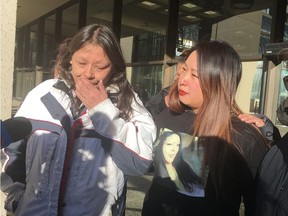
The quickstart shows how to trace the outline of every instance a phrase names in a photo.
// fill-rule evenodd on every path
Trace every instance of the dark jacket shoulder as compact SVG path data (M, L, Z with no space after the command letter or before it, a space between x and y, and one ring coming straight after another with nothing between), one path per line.
M255 176L258 168L262 160L268 149L268 145L266 140L265 138L257 128L240 120L240 119L236 117L232 119L232 125L233 129L232 138L234 144L240 151L247 162L252 171L253 175L254 176Z

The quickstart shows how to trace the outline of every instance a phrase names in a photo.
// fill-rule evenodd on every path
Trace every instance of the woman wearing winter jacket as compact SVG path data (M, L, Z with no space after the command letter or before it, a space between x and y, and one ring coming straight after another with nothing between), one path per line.
M152 145L156 135L156 129L151 116L144 107L138 97L133 91L126 77L126 68L120 47L113 33L108 27L95 24L83 28L71 38L67 40L60 46L55 68L57 78L48 80L40 84L28 94L16 115L28 118L32 124L32 133L24 139L11 145L4 149L4 157L6 157L1 178L2 191L8 195L4 207L16 216L47 215L51 216L56 215L72 216L87 215L123 215L125 207L125 190L127 175L142 175L148 170L152 161Z

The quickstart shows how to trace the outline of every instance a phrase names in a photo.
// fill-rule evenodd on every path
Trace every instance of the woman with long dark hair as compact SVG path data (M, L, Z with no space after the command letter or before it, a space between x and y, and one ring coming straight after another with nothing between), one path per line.
M216 41L205 42L203 41L196 44L185 62L181 67L178 79L169 89L169 109L162 111L155 120L157 126L175 131L180 131L191 138L184 140L182 151L183 157L193 171L198 177L203 187L203 193L199 196L180 192L166 187L161 177L155 177L145 197L142 214L147 216L174 215L239 215L240 204L243 199L246 215L253 215L254 185L254 178L259 165L268 148L266 140L257 127L242 121L237 117L242 113L235 100L236 91L242 75L242 67L241 60L238 54L228 43Z
M152 162L152 144L156 136L156 128L152 118L127 80L125 63L118 41L110 28L103 25L94 24L84 27L71 38L66 40L60 45L55 68L55 79L47 80L36 87L28 94L15 116L25 116L31 121L33 130L29 136L19 142L13 143L4 150L5 163L3 167L4 171L1 177L1 189L8 195L4 207L16 216L48 215L53 216L74 216L124 215L127 175L140 175L147 172Z

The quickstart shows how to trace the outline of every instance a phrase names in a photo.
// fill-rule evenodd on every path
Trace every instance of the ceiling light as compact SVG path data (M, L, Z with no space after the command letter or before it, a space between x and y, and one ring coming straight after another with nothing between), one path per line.
M156 4L148 1L144 1L141 3L150 7L152 7L156 5Z
M221 16L221 13L220 13L213 11L206 11L201 14L198 15L208 18L213 18Z
M167 15L168 13L168 9L166 9L161 12L161 13Z
M191 9L197 7L196 5L190 3L186 3L181 6Z
M190 15L186 16L184 16L188 19L193 19L197 18L197 17Z
M144 1L140 3L139 6L140 6L147 9L152 10L160 7L160 6L152 2L148 1Z
M206 13L204 14L211 15L215 15L219 13L212 11L207 11L203 13Z
M190 15L186 15L188 16L182 17L182 19L187 21L190 22L195 22L201 20L201 19L195 16Z
M201 10L202 8L198 6L191 3L184 3L186 4L182 4L181 7L182 10L189 11L191 12Z

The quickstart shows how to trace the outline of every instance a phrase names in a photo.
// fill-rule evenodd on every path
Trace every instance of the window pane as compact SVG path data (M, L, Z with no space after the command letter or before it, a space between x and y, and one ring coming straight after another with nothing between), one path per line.
M87 25L94 24L104 24L110 27L112 27L112 23L113 7L113 0L98 1L94 0L88 0L87 5L87 17L86 21Z
M79 3L77 3L63 10L62 21L62 39L73 36L78 30L78 26L79 10Z
M29 57L29 67L35 67L36 65L36 61L37 45L38 29L36 24L34 25L32 25L30 29L30 40Z
M130 0L124 0L123 3L122 21L121 32L121 38L129 38L132 50L124 48L125 55L129 61L128 63L133 62L141 62L148 61L163 60L164 56L164 47L166 34L166 30L168 18L167 7L168 9L168 0L163 0L156 3L151 1L149 5L142 2ZM128 52L131 56L126 56ZM121 44L122 48L125 46ZM124 43L124 40L120 41Z
M160 91L162 87L163 65L155 65L151 66L146 66L128 67L127 70L127 75L132 86L134 90L139 96L140 98L143 102L144 103Z
M260 61L256 63L258 64L257 65L255 73L252 73L252 71L250 71L251 75L255 74L254 75L254 79L252 76L251 78L253 79L252 90L250 98L251 98L250 103L250 108L249 112L254 113L259 113L260 109L259 111L260 96L261 86L262 77L263 63L264 62Z
M266 43L269 42L271 27L271 16L263 10L259 11L253 12L231 17L232 18L227 19L213 25L212 35L212 39L218 40L222 40L226 41L231 44L243 59L259 58L260 59L263 52L263 48Z
M43 67L46 68L51 68L54 64L53 60L55 59L55 48L56 50L55 43L55 15L53 15L51 16L46 18L45 21L44 46L44 50L43 55L44 53L43 62Z
M278 98L277 107L279 107L280 103L284 101L288 96L288 92L286 88L285 87L284 83L283 78L288 75L288 61L282 61L281 64L280 76L279 83L279 87ZM277 118L276 123L277 125L281 125L281 123Z

